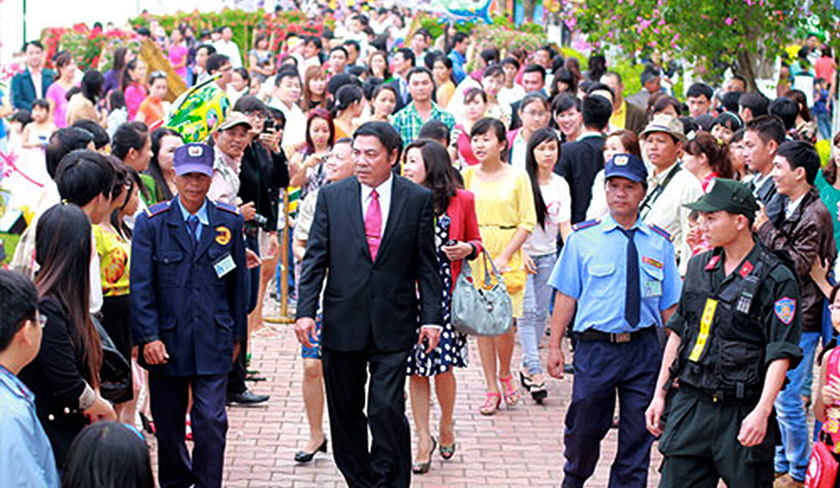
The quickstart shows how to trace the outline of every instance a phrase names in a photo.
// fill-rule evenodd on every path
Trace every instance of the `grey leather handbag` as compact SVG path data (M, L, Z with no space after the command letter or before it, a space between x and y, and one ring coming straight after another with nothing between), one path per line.
M511 299L504 282L492 259L488 259L486 252L482 252L484 262L485 274L483 286L479 283L476 287L471 278L471 271L469 263L464 262L457 278L453 294L451 310L452 325L458 331L464 334L480 336L499 336L509 331L512 326L512 306ZM491 288L490 272L488 268L492 269L496 282Z

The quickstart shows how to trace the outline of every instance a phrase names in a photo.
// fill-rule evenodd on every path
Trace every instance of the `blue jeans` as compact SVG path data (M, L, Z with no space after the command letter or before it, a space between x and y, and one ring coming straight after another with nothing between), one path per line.
M804 358L797 367L787 372L788 385L779 394L774 404L781 433L782 444L776 447L774 467L776 473L789 473L794 480L801 481L805 479L810 451L808 437L807 419L800 394L807 374L810 369ZM811 357L813 361L813 353L820 336L818 332L803 332L800 341L800 345L807 357L807 349L811 349Z
M547 284L555 264L555 254L532 257L538 273L527 275L523 306L523 316L517 325L517 334L523 353L522 366L526 368L529 374L541 373L539 352L538 347L543 336L548 318L552 287Z
M818 131L821 139L832 141L831 126L831 117L830 113L825 113L823 114L817 114L817 121Z

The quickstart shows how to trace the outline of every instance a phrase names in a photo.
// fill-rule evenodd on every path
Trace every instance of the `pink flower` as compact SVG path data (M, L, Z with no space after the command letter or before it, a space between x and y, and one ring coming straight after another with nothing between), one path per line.
M725 20L725 22L726 24L731 26L732 25L734 21L733 18L729 17L728 16Z

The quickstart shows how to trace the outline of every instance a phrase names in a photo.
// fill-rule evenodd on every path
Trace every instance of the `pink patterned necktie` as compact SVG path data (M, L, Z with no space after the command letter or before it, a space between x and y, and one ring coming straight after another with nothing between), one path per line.
M364 221L366 238L369 248L372 261L376 259L377 252L380 246L382 229L382 215L378 192L374 189L370 195L371 200L368 206Z

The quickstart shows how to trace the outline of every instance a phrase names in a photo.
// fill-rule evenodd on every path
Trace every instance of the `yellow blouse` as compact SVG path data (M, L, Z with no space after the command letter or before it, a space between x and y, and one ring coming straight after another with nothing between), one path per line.
M456 89L455 84L451 81L447 81L440 86L437 90L436 94L437 102L441 107L446 108Z
M475 205L478 222L484 248L491 258L497 258L511 241L518 229L523 229L532 232L536 225L536 213L532 189L528 174L522 169L508 167L506 175L496 181L486 182L473 177L478 165L463 170L463 177L466 189L475 195ZM521 317L524 294L523 288L511 294L514 316ZM524 272L521 249L516 251L509 262L510 269ZM475 259L472 263L473 276L484 278L483 259Z
M93 225L96 251L100 257L102 289L104 297L129 295L129 278L130 244L114 233L106 230L98 225Z

